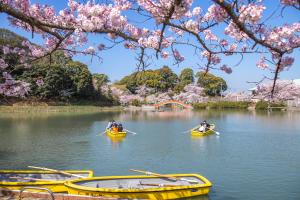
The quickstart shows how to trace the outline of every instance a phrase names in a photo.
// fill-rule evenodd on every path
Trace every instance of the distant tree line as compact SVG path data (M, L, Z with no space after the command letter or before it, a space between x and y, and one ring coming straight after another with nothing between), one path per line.
M29 66L22 65L19 57L17 53L11 53L4 56L3 49L0 49L0 55L9 66L5 70L9 70L13 79L23 81L30 84L30 89L26 98L45 101L57 101L70 102L91 101L109 105L117 103L116 99L111 94L110 86L104 94L103 90L103 86L107 86L110 81L108 76L104 74L91 74L87 66L81 62L75 61L68 57L63 52L57 51L51 57L47 56L34 62ZM163 66L162 68L154 70L147 70L136 72L124 77L119 81L114 84L126 88L133 94L137 94L139 89L143 86L151 89L155 93L172 92L178 94L183 91L184 87L197 81L196 85L203 87L206 94L210 96L218 96L223 91L227 90L227 84L222 78L215 76L209 73L199 72L195 75L191 68L184 68L179 75L175 73L167 66ZM6 46L24 48L21 44L26 39L6 29L0 29L0 46ZM1 75L5 71L0 68ZM14 66L13 68L9 69L10 66ZM28 49L22 49L25 51Z
M176 73L175 73L167 66L163 66L162 68L155 70L147 70L133 73L127 76L126 76L116 83L118 85L124 85L131 93L136 94L140 86L144 85L145 86L154 89L155 92L166 92L170 90L176 93L180 93L186 85L190 84L195 82L195 78L197 78L197 85L202 87L205 89L205 93L209 96L220 96L221 92L227 90L227 85L225 80L212 74L203 72L198 72L194 77L194 71L190 68L186 68L182 70L178 77Z

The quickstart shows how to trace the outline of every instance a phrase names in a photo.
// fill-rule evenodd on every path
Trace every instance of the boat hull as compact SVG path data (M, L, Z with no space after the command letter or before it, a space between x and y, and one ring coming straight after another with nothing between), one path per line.
M199 137L203 136L206 136L212 134L214 134L215 133L214 128L215 130L215 125L212 124L209 130L205 131L206 132L201 132L196 129L192 130L191 131L191 135L194 136L201 136Z
M201 184L174 185L150 186L143 186L143 188L134 188L129 187L120 189L118 188L101 187L101 180L117 180L121 183L123 179L133 179L145 181L150 181L146 179L162 179L164 182L166 178L158 178L154 176L124 176L102 177L95 177L93 178L70 181L66 182L65 184L68 189L68 193L78 195L98 196L114 198L137 199L155 199L153 200L162 199L176 199L204 195L208 194L212 185L207 179L199 175L195 174L184 174L182 175L174 174L171 176L182 177L195 177L200 180L201 180ZM100 187L96 187L84 186L77 183L84 182L88 182L91 181L99 181ZM170 184L175 184L171 180Z
M108 129L105 130L107 131L105 131L108 136L111 137L115 138L120 137L120 138L125 137L127 133L125 131L121 132L115 132Z
M35 170L0 170L0 188L4 188L10 190L19 190L22 188L26 186L37 187L41 187L50 189L53 192L67 192L67 188L65 187L64 183L66 180L77 179L79 178L74 177L68 177L68 176L57 173ZM93 177L93 171L89 170L66 170L65 172L81 175L87 177ZM38 181L30 180L23 180L21 181L17 179L8 178L10 177L11 177L33 178L33 177L45 180L48 180L46 181L42 181L36 180ZM29 191L37 191L33 189L32 189ZM58 178L55 180L53 179Z

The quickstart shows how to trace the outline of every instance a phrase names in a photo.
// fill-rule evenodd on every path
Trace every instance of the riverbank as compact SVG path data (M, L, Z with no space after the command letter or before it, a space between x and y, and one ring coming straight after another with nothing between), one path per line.
M17 105L19 106L0 106L0 113L60 113L67 112L65 113L72 112L81 112L79 113L86 112L93 112L112 111L122 111L124 108L120 106L114 106L110 107L104 106L106 107L96 106L85 106L87 105L81 106L75 106L71 105L67 106L32 106L28 105L22 106Z
M232 109L251 110L263 110L280 111L284 111L288 110L288 108L286 104L282 102L275 103L273 102L270 103L265 101L254 102L236 101L238 102L228 101L218 101L214 102L210 102L196 103L192 105L194 109L198 110L205 109Z
M53 105L43 104L39 103L40 104L24 104L2 105L0 107L0 113L77 113L82 113L84 112L89 113L93 113L107 111L121 111L125 110L132 111L151 111L156 110L154 106L145 105L141 106L108 106L86 105ZM194 110L199 110L212 109L223 110L221 109L228 110L232 109L245 110L269 110L284 111L288 110L295 111L299 111L299 108L289 108L284 104L278 104L272 103L268 106L267 102L259 102L255 104L251 102L238 102L222 101L217 102L210 102L196 103L192 105Z
M192 105L194 109L198 110L199 109L247 109L251 106L251 102L245 102L239 101L241 102L222 101L219 101L215 102L210 102L196 103Z

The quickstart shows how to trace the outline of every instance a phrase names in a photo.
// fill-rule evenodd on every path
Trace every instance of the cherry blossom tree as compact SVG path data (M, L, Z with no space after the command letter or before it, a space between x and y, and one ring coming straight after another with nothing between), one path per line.
M194 84L190 84L185 86L183 92L179 93L179 94L174 96L173 99L176 100L188 103L194 103L203 102L203 101L208 98L206 97L205 96L204 88L198 86Z
M149 104L154 104L165 101L171 100L171 98L169 94L169 92L165 92L161 93L151 94L145 97L145 102Z
M114 97L120 101L121 105L128 105L132 103L134 99L135 100L139 100L137 101L142 102L144 99L144 97L142 97L139 95L132 94L131 92L127 90L123 90L115 87L113 85L112 87L108 86L105 86L103 91L108 89L105 88L110 87L113 96Z
M241 55L252 53L260 53L261 57L257 62L257 67L271 70L274 74L272 86L270 90L271 98L275 92L276 83L280 73L293 65L294 59L290 54L300 47L300 22L287 22L282 25L275 26L269 22L271 18L280 14L284 17L290 9L300 10L300 0L281 0L277 3L281 9L277 9L268 16L265 11L266 7L263 1L247 0L211 0L211 4L206 12L200 6L193 6L193 0L138 0L134 1L124 0L113 0L112 2L98 3L91 1L84 3L72 0L68 0L68 7L59 11L52 6L39 4L32 4L27 0L0 0L0 13L6 13L11 24L30 32L34 35L41 35L45 43L37 46L25 41L23 46L27 48L25 52L21 49L15 50L19 55L27 54L21 62L28 65L34 60L48 56L58 50L64 51L66 55L83 54L99 57L101 51L111 49L115 44L123 43L125 48L136 51L138 55L138 69L143 68L149 65L147 61L152 53L157 57L168 58L172 56L176 65L186 59L179 50L178 46L183 45L194 48L196 54L199 58L200 67L206 71L213 69L218 69L228 73L232 73L232 68L222 61L224 56ZM9 95L26 95L26 83L7 81L9 76L10 72L5 70L8 65L4 58L0 58L0 66L4 71L1 79L0 94ZM110 38L110 44L99 43L95 46L88 46L88 37L91 33L99 35L104 35ZM134 23L127 16L142 18L149 21L151 25L143 27L144 23ZM2 48L4 53L11 50L8 46ZM225 30L221 34L218 30L225 26ZM21 84L23 89L19 90ZM10 88L8 93L6 88Z
M276 101L289 100L293 99L300 98L300 85L290 80L278 80L278 81L275 87L273 96L272 100ZM272 86L272 82L266 82L268 83L261 84L258 86L254 93L254 97L258 98L262 100L271 100L271 96L269 92L273 85Z
M251 96L252 96L249 92L243 91L241 92L231 92L226 94L223 98L223 100L228 101L251 101Z
M137 94L143 97L147 97L146 96L154 93L156 91L152 88L147 87L144 85L140 86L139 86L136 91Z

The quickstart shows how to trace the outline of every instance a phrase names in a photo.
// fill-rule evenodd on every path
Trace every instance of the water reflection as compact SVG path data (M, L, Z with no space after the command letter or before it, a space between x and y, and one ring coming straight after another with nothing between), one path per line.
M110 143L114 149L117 148L119 148L122 142L125 140L126 136L116 137L114 137L106 136L107 140L109 140Z
M191 138L191 146L194 151L200 151L206 149L206 142L207 138L206 137L198 136L190 136Z
M122 121L129 119L136 121L141 120L157 120L158 118L163 119L171 120L175 118L188 119L190 119L193 115L193 113L189 110L183 110L181 111L170 111L158 112L148 111L144 112L138 111L125 112L120 115L118 119Z

